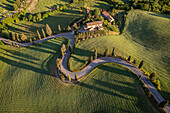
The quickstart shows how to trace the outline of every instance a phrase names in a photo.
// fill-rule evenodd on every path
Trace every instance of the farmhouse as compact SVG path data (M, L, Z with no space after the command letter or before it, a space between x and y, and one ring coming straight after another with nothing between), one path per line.
M84 30L90 30L88 31L97 30L103 30L103 28L102 21L97 21L93 22L90 22L86 23L86 26L84 26Z
M112 23L114 20L114 19L107 11L103 11L101 15L104 17L102 18L104 18L111 21Z

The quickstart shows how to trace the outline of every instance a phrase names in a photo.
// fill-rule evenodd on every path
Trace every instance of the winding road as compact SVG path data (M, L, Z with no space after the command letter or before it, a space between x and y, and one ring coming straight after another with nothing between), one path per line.
M127 62L127 61L112 57L105 57L99 58L95 60L92 62L82 70L79 72L74 73L74 72L69 71L68 66L67 68L67 63L70 56L70 54L69 47L68 47L62 59L60 67L62 72L67 75L69 74L71 78L75 79L74 78L76 73L78 76L78 78L82 77L88 73L92 70L97 66L103 63L113 62L114 63L120 64L124 66L130 70L139 77L141 74L141 79L143 82L148 88L151 93L158 103L159 103L165 100L160 94L148 78L137 68L131 64ZM73 48L74 44L74 30L73 32L63 33L51 36L33 42L36 44L49 40L55 38L60 37L64 37L70 40L70 44ZM33 44L31 43L20 43L13 41L11 41L11 42L23 47L27 46L31 46ZM169 104L163 109L168 113L170 113L170 104ZM1 39L4 43L9 44L8 40L0 37L0 41Z

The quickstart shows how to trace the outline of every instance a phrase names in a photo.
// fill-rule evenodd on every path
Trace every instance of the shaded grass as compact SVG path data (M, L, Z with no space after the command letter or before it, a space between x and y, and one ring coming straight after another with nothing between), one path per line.
M132 59L137 58L137 63L139 64L141 60L144 60L144 69L150 72L150 73L155 72L157 73L158 78L161 82L162 91L160 92L163 97L170 100L170 88L169 81L170 81L169 77L170 73L169 74L170 66L170 55L169 51L170 47L169 36L170 38L169 30L170 24L169 26L169 21L168 16L164 15L155 16L154 13L147 12L143 11L137 11L132 11L128 16L128 18L125 24L125 28L122 35L118 36L105 36L86 40L79 43L78 44L74 51L74 52L69 60L70 69L75 70L77 70L81 68L86 61L90 59L90 56L94 56L94 52L95 48L96 48L99 54L103 54L108 47L111 54L113 47L117 48L115 50L115 54L123 56L127 58L130 54L132 57Z

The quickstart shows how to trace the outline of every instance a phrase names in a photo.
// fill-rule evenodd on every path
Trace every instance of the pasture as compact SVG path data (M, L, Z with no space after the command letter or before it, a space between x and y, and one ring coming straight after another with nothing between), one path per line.
M69 60L69 65L71 70L77 70L81 69L86 61L89 61L91 56L94 56L94 52L95 48L96 48L99 54L103 54L106 49L108 48L111 54L113 47L115 47L115 54L123 56L127 58L130 54L132 57L132 62L136 57L138 65L142 59L143 61L144 59L144 69L150 72L150 73L155 72L157 73L157 77L161 82L162 91L160 92L163 97L170 100L170 89L169 80L170 82L169 76L170 64L169 60L170 52L169 54L170 44L170 39L169 41L170 33L169 35L170 29L169 31L170 23L169 16L148 12L138 10L130 12L127 18L123 32L120 36L105 36L89 39L88 39L77 44L77 45L74 50L74 51Z

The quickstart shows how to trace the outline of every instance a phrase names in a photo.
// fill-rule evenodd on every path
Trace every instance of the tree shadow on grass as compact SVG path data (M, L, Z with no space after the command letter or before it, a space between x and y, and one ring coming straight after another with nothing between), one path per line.
M48 74L48 72L43 69L38 68L24 63L20 62L21 61L18 62L14 60L13 60L0 56L0 60L10 65L20 68L29 70L39 73L44 74Z
M130 76L129 75L133 74L131 73L126 70L124 70L112 67L105 65L101 65L103 66L98 66L99 69L113 73L115 73L121 75L127 76L133 78Z
M115 93L111 91L109 91L105 89L101 88L91 85L84 83L80 83L79 85L86 88L97 91L103 93L114 96L119 97L121 98L130 100L130 99L119 94Z
M128 87L114 84L107 82L96 79L93 79L94 83L100 86L114 90L120 92L122 94L128 95L129 96L133 96L137 97L137 96L136 92L134 95L134 92L135 88Z

